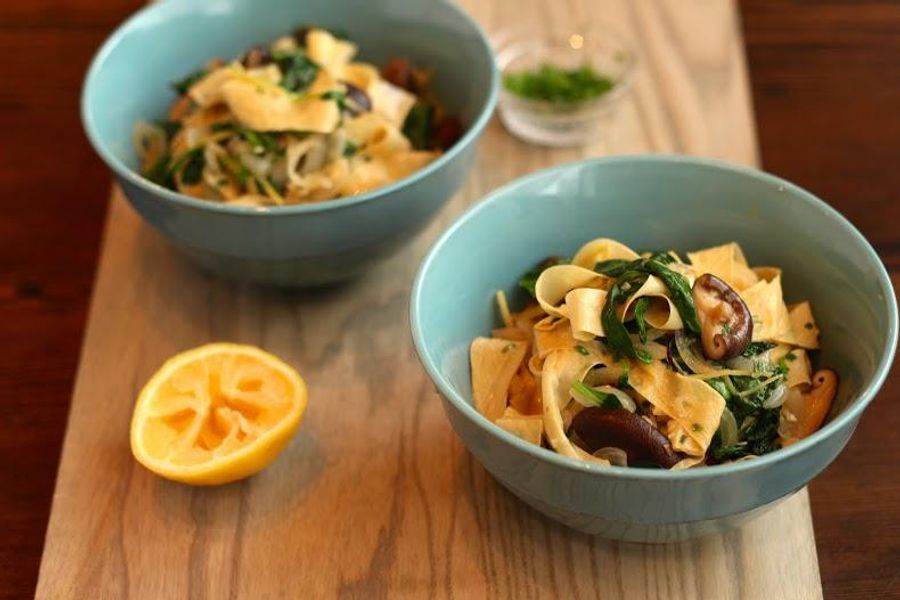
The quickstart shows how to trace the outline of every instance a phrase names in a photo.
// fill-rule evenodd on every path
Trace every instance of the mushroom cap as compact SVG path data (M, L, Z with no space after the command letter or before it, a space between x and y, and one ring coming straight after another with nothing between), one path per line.
M724 360L735 357L743 352L752 340L753 330L752 314L746 304L736 291L721 279L709 273L705 273L695 280L692 290L692 294L701 330L701 344L704 356L711 360Z
M668 439L645 419L636 414L623 409L614 409L598 407L590 407L581 411L573 418L571 426L580 439L592 453L601 448L613 447L622 449L626 454L629 462L642 461L649 461L657 464L664 468L670 468L682 459L680 455L672 449Z

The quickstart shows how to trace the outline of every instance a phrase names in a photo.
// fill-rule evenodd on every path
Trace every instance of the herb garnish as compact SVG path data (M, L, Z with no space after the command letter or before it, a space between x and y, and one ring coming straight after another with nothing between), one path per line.
M594 68L588 65L573 69L566 69L546 64L536 69L505 74L503 80L505 88L514 94L527 99L548 101L557 104L574 104L598 97L611 91L615 85L611 79L598 73Z

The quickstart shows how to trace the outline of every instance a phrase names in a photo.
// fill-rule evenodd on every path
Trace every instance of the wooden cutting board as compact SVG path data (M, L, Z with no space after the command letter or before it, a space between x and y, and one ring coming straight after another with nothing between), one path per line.
M510 137L495 118L486 131L474 173L433 224L398 255L353 284L324 292L283 292L233 285L205 275L185 262L114 193L70 415L37 590L38 598L482 598L820 598L821 592L807 493L803 490L739 531L665 547L610 542L570 531L528 509L497 484L464 450L446 421L434 389L417 362L407 330L407 299L415 268L432 241L462 210L502 183L541 167L597 154L657 151L711 155L750 165L758 160L738 17L733 3L722 0L608 1L468 0L463 4L493 35L522 18L560 32L597 19L629 33L641 51L640 73L633 91L609 135L583 150L553 150L526 145ZM287 359L308 379L311 399L305 422L282 456L264 472L244 482L208 489L186 487L157 478L135 463L128 448L129 418L136 393L152 373L169 355L215 339L257 344Z

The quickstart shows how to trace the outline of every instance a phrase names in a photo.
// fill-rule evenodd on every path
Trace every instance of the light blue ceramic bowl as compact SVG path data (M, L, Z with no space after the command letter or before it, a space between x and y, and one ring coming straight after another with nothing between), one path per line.
M897 307L890 281L876 253L859 232L837 212L809 193L772 175L711 161L677 157L645 156L611 158L574 163L535 174L500 188L461 217L432 248L418 274L411 297L411 328L419 356L441 395L447 415L468 449L504 486L539 511L571 527L607 537L642 542L665 542L712 532L740 523L802 487L831 463L850 438L861 415L882 384L891 365L897 340ZM571 255L583 242L600 236L612 237L638 249L656 248L693 249L736 240L744 247L751 264L782 266L787 300L810 299L823 334L819 364L834 366L841 376L836 410L822 430L788 448L750 461L677 472L605 467L579 462L524 442L484 419L471 405L468 347L474 336L487 334L497 322L493 301L497 288L522 301L515 284L520 274L548 255Z
M477 142L495 106L499 80L490 46L482 30L451 1L437 0L164 0L144 8L117 29L100 49L87 74L82 97L82 117L90 142L112 170L134 208L173 244L201 266L231 278L287 286L322 285L344 280L363 272L418 232L463 182L473 163ZM215 56L234 57L251 47L283 35L302 23L343 30L359 45L361 59L383 65L391 56L402 55L435 69L435 90L450 113L460 115L467 133L437 161L407 179L366 194L321 203L264 209L226 206L193 199L152 184L135 173L137 162L132 146L132 131L136 121L163 117L173 96L169 85Z

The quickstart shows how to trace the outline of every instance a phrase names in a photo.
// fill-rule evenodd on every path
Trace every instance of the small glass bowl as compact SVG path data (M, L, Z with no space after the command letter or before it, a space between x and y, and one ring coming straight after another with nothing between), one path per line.
M546 64L566 69L590 66L600 74L613 80L613 89L595 98L572 104L562 104L524 98L509 91L502 85L500 97L500 115L504 124L511 133L529 142L556 147L578 146L597 141L609 128L618 107L631 86L637 62L636 53L619 33L604 27L594 27L583 32L574 32L562 37L533 35L526 31L507 32L498 37L497 61L504 78L507 73L536 69Z

